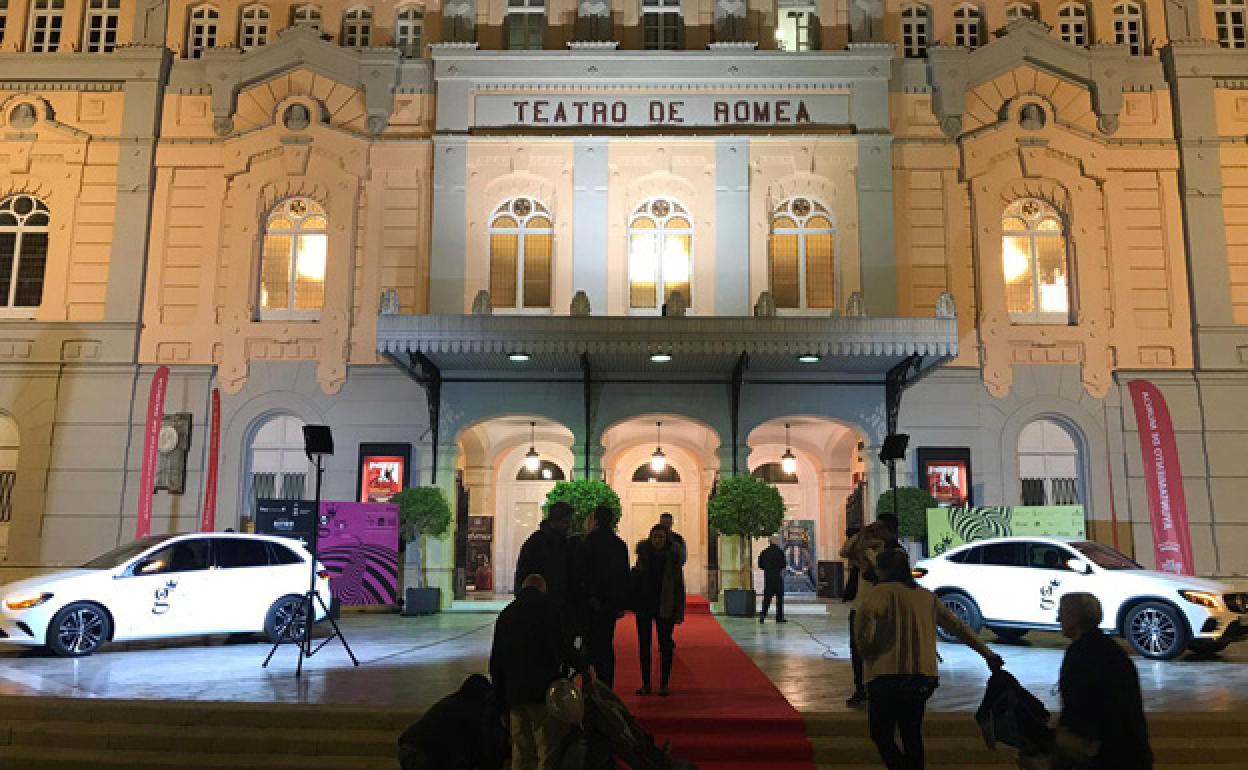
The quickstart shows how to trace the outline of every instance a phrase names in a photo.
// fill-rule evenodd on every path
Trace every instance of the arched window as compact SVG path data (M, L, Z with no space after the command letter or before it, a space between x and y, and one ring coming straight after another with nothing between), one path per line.
M1113 9L1115 40L1117 44L1126 46L1132 55L1142 55L1145 51L1145 40L1144 19L1141 6L1134 2L1125 2L1114 5Z
M59 50L64 18L64 0L33 0L30 11L28 45L27 51L35 53L51 53Z
M347 10L344 16L342 46L353 48L365 48L371 46L372 20L372 11L366 8L358 7Z
M248 491L249 505L254 520L257 501L270 499L289 500L303 500L311 489L308 484L310 467L305 451L302 433L303 421L293 416L277 416L264 421L256 431L250 445Z
M680 483L681 478L677 470L669 463L665 465L662 471L656 472L648 461L636 469L631 480L637 482Z
M1078 444L1068 429L1056 420L1045 418L1030 422L1020 433L1018 447L1019 476L1021 484L1021 505L1077 505L1083 503L1082 464Z
M395 45L400 51L402 56L408 58L419 58L422 54L423 22L423 14L418 8L411 6L406 6L399 9L396 13L396 18L394 35Z
M1028 323L1065 323L1069 322L1070 294L1066 234L1060 215L1050 204L1037 199L1023 199L1011 204L1003 215L1002 263L1006 287L1008 309L1012 321Z
M519 197L505 202L496 209L489 225L490 249L490 294L492 307L499 310L550 309L553 248L553 228L551 215L543 204L531 198Z
M83 31L83 51L90 53L104 53L116 50L121 0L89 0Z
M307 27L319 31L321 27L321 11L318 6L310 4L306 4L297 7L293 10L292 17L292 24L295 26Z
M908 5L901 12L902 32L902 44L904 56L911 58L921 58L926 55L929 37L929 13L926 6L918 5Z
M1005 15L1008 23L1020 19L1031 19L1035 18L1035 14L1034 10L1029 4L1022 2L1016 2L1007 6Z
M290 198L279 203L269 215L264 228L259 285L259 315L261 320L314 320L318 318L323 304L328 244L328 224L325 212L320 204L308 198Z
M20 437L16 422L7 415L0 415L0 527L12 521L12 497L16 478L17 464L20 445ZM0 545L4 543L5 538L0 538Z
M682 28L681 0L641 0L643 44L644 50L679 50Z
M1248 0L1216 0L1214 8L1216 32L1219 44L1225 48L1242 49L1248 46Z
M790 474L785 472L781 463L775 462L762 464L755 468L750 474L754 477L771 484L795 484L800 482L796 473Z
M0 200L0 292L3 292L0 308L35 308L41 305L48 249L50 213L44 202L29 195L19 194Z
M828 210L821 204L808 198L800 197L784 202L772 213L769 272L771 292L777 308L798 309L831 309L836 307L834 248L835 233Z
M680 203L666 199L654 199L644 203L634 211L628 225L629 243L629 309L643 314L661 312L661 306L669 302L674 292L682 293L687 306L692 307L690 278L692 267L692 218Z
M191 9L188 23L187 42L187 57L193 59L201 58L205 50L215 47L217 42L218 34L219 13L216 8L206 5L201 5Z
M978 7L967 2L954 9L954 45L974 49L979 47L981 36L980 30L981 24L981 15Z
M1070 2L1061 6L1058 13L1059 21L1059 35L1064 42L1077 46L1087 46L1089 41L1087 6L1081 2Z
M270 30L270 13L267 7L260 5L252 5L243 8L240 17L239 45L245 52L268 44Z
M794 52L815 50L817 46L819 22L817 5L810 0L777 0L777 28L775 33L777 49Z
M545 460L541 460L539 467L536 471L531 471L522 465L516 476L516 481L562 481L566 479L565 473L561 467L551 461Z
M545 0L508 0L506 17L508 50L541 50L543 46L543 39L545 28Z

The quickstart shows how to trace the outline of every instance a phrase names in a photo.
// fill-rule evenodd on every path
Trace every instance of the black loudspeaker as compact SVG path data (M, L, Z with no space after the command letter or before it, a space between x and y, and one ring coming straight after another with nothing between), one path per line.
M334 448L332 434L330 427L325 425L304 425L303 430L305 445L305 452L310 459L319 455L334 455Z
M880 460L886 462L903 459L905 455L909 439L909 434L889 434L885 438L879 454Z

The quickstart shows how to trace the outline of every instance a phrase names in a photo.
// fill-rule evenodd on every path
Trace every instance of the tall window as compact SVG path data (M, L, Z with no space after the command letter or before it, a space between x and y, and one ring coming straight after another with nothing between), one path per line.
M344 17L342 43L345 47L358 48L369 47L371 43L372 21L372 12L368 8L356 8L348 9Z
M417 7L407 6L397 10L394 34L395 46L399 48L402 56L408 58L419 58L422 54L423 20L423 14Z
M1248 0L1217 0L1214 5L1215 23L1219 45L1225 48L1242 49L1248 46L1248 39L1245 34L1248 30Z
M643 50L679 50L682 22L680 0L642 0L642 18Z
M1018 446L1018 458L1021 487L1021 501L1023 505L1076 505L1082 503L1079 448L1071 433L1060 423L1052 419L1040 419L1030 423L1021 431Z
M777 308L798 309L831 309L836 307L834 272L834 242L835 234L828 211L823 205L808 198L794 198L784 203L773 213L770 243L770 286Z
M970 4L963 4L954 9L954 45L974 49L979 47L981 36L980 30L981 24L981 16L978 7Z
M1144 21L1141 6L1133 2L1122 2L1113 7L1115 42L1120 45L1126 45L1132 55L1139 55L1144 53Z
M815 41L818 27L816 6L804 0L795 3L783 0L777 5L778 25L776 32L777 47L781 50L797 52L815 50Z
M3 292L0 308L35 308L41 305L49 239L49 210L43 202L30 195L19 194L0 200L0 292Z
M295 8L292 14L292 22L294 26L299 26L311 28L319 31L321 27L321 12L319 7L315 5L305 4Z
M1087 46L1089 41L1087 8L1082 2L1071 2L1061 6L1058 13L1059 21L1059 35L1064 42L1077 46Z
M249 464L249 506L254 521L257 500L273 499L294 500L305 499L305 490L309 490L308 479L311 470L304 449L302 430L304 423L296 417L286 416L276 416L268 419L258 428L251 442Z
M197 59L202 57L205 50L216 46L218 31L219 13L215 7L203 5L195 7L191 11L188 27L187 48L187 58Z
M692 264L692 218L680 203L666 199L656 199L644 203L635 210L629 223L629 306L632 311L658 313L677 290L681 293L687 305L691 306L690 280Z
M64 17L64 0L32 0L29 27L28 51L36 53L49 53L59 51Z
M320 204L308 198L292 198L283 201L274 208L267 220L263 239L259 286L259 315L262 320L314 320L318 318L323 304L328 242L328 225L325 213Z
M1008 309L1012 321L1026 323L1068 323L1070 308L1070 294L1066 236L1060 215L1050 204L1037 199L1024 199L1009 205L1003 216L1002 263L1006 287Z
M240 47L246 51L267 45L270 32L270 11L263 5L252 5L244 8L240 16L240 28L239 37Z
M925 6L911 5L904 8L901 15L903 54L909 58L921 58L926 55L929 37L929 15L928 10Z
M490 294L492 307L501 310L550 309L553 248L552 218L547 210L539 201L522 196L503 203L494 213L489 227L490 249Z
M0 0L0 43L4 42L7 24L8 6L8 0Z
M0 415L0 528L12 520L12 494L16 479L17 462L20 449L20 434L16 423L9 415Z
M545 26L545 0L509 0L506 20L508 44L509 50L541 50L543 46L543 38Z
M89 0L83 34L83 51L90 53L112 52L116 47L120 13L121 0Z
M1030 19L1034 18L1034 9L1029 5L1022 2L1016 2L1006 7L1006 17L1008 23L1019 19Z

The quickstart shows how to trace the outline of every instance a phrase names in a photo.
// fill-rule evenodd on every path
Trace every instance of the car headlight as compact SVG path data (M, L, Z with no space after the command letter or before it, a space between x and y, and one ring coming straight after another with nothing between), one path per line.
M36 595L13 597L5 600L5 606L11 610L20 610L32 608L40 605L48 601L53 598L54 594L49 592L44 592Z
M1219 609L1220 603L1218 594L1203 591L1187 590L1180 590L1178 593L1186 600L1192 603L1211 609Z

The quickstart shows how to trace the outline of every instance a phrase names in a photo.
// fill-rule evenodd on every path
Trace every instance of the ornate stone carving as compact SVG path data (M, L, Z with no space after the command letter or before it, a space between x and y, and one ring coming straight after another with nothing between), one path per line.
M37 121L38 117L36 109L32 104L23 102L15 106L10 112L8 121L10 126L16 129L23 130L33 127Z
M472 305L472 314L477 315L487 315L492 314L491 296L488 290L482 288L475 296Z
M775 317L777 310L773 295L768 291L764 291L759 294L758 299L754 306L754 317Z
M587 316L591 315L591 306L589 298L584 290L578 290L575 294L570 305L570 315L575 316Z
M935 313L937 318L946 319L952 319L957 317L957 313L955 300L951 292L945 291L937 299L935 307Z
M283 124L288 130L297 131L307 129L311 122L311 113L305 105L296 103L289 106L285 109L283 116Z
M1047 121L1045 110L1039 105L1034 103L1030 103L1023 106L1019 114L1019 124L1023 129L1031 131L1037 131L1043 128Z
M232 117L218 117L213 119L213 127L214 131L217 135L222 137L229 136L234 130L234 123Z
M863 298L861 292L857 291L851 293L846 303L844 315L847 317L865 317L865 312Z
M401 305L399 295L397 289L393 288L386 288L382 290L379 303L379 315L399 315L401 312Z
M688 301L682 292L678 291L673 291L669 299L664 305L663 314L670 317L684 317L689 307Z

